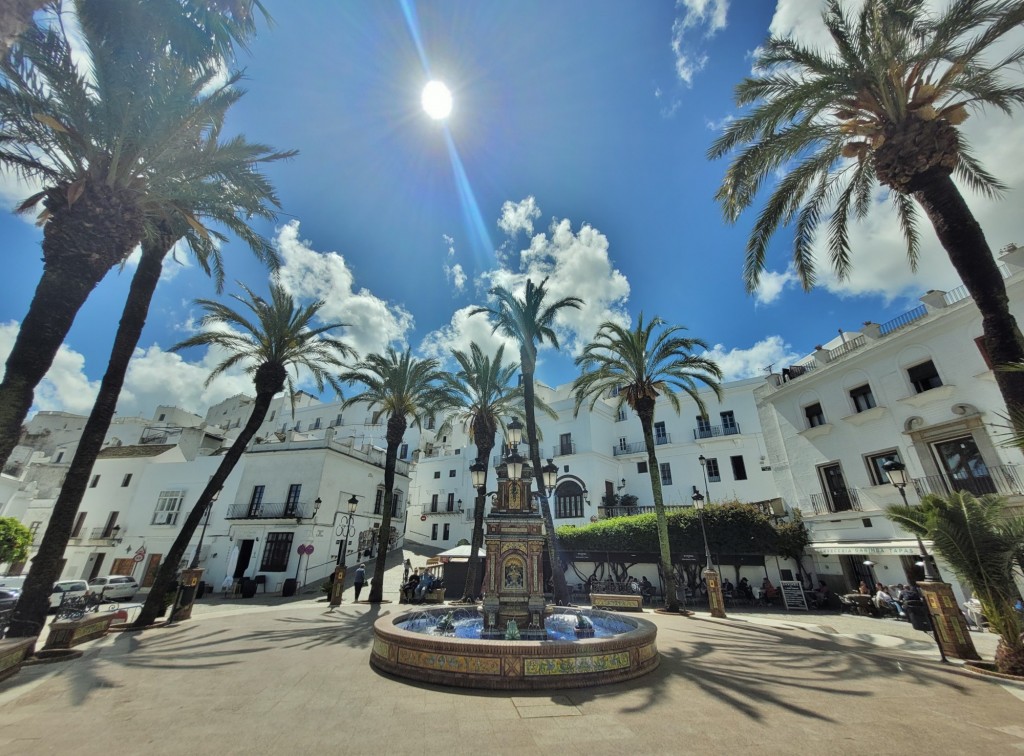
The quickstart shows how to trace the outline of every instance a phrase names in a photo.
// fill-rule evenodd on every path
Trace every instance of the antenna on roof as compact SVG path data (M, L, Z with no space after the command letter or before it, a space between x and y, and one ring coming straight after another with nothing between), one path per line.
M769 375L771 374L775 363L771 363L765 367L762 368L763 372L764 372Z

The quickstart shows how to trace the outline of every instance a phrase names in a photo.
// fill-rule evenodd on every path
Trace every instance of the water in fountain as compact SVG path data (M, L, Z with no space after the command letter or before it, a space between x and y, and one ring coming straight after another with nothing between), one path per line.
M545 627L548 640L561 641L575 640L579 637L609 638L633 630L635 625L611 613L592 610L588 611L560 609L545 618ZM440 615L436 612L413 612L405 619L397 623L397 627L412 632L436 636L452 636L467 639L481 639L484 618L476 608L452 609Z

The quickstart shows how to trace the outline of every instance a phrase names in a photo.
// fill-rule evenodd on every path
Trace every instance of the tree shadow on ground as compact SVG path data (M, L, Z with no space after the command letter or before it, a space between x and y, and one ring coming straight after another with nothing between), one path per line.
M326 611L319 617L315 619L292 617L276 618L274 627L251 632L239 638L243 642L250 638L265 642L275 647L318 649L333 646L343 646L355 649L369 648L373 638L372 628L378 618L390 614L390 610L381 610L381 605L369 603L367 611L356 614Z

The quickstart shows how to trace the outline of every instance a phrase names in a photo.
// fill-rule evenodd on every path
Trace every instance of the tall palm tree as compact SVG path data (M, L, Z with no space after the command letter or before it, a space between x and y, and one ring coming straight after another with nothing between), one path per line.
M182 184L209 173L194 164L206 156L196 145L220 128L220 118L243 93L231 85L207 92L229 40L244 40L253 25L222 18L208 8L196 13L195 1L163 0L149 4L136 0L74 0L89 65L80 67L60 22L24 32L13 55L0 58L0 166L45 187L18 206L23 213L43 203L38 221L43 227L43 273L8 359L0 390L0 460L6 460L18 439L21 424L32 404L34 389L48 370L80 307L103 277L148 236L146 219L162 212L188 223L190 215L176 210L175 200ZM167 35L166 10L173 8L187 17L185 39ZM200 18L209 23L197 28Z
M179 239L187 239L202 269L214 273L219 290L223 275L220 249L213 241L224 241L223 235L201 224L196 218L211 218L230 228L247 241L261 260L275 265L276 254L269 243L248 226L246 218L254 216L273 219L272 207L279 206L272 186L257 170L260 164L286 156L282 153L271 153L267 148L237 140L219 146L214 138L199 147L209 155L210 176L181 185L175 203L175 210L147 220L154 228L143 242L141 258L130 288L107 366L93 407L88 418L28 575L20 602L26 613L34 617L45 611L53 583L59 578L63 557L80 504L87 490L93 467L113 418L129 364L146 322L148 310L159 280L164 259ZM180 219L186 212L190 222Z
M988 495L976 498L969 493L960 491L945 497L930 495L922 497L920 506L891 506L886 513L888 518L901 527L923 538L931 539L936 550L960 578L969 585L981 603L983 612L1000 637L995 659L998 670L1007 674L1024 675L1024 618L1013 606L1019 599L1013 576L1015 565L1024 546L1024 516L1006 514L1006 502L1000 496Z
M219 375L236 366L243 366L254 381L256 396L250 416L191 510L159 570L147 600L133 626L140 627L152 624L164 609L164 597L173 582L179 564L195 531L216 494L222 487L266 417L272 398L283 390L294 400L295 388L293 374L297 379L301 368L310 375L321 392L328 383L340 396L341 388L332 371L343 366L343 359L356 356L354 350L344 342L325 334L346 325L336 322L313 326L325 302L321 300L305 306L299 306L277 281L271 283L270 300L257 295L244 285L245 297L232 295L248 312L235 310L223 303L205 299L195 300L206 312L200 323L201 332L173 346L174 351L195 347L215 347L228 353L207 378L207 385Z
M483 354L479 346L473 342L469 354L455 349L452 354L459 366L458 372L443 374L443 382L457 403L437 430L443 435L458 423L468 430L470 440L477 446L477 462L485 466L485 484L477 493L474 509L474 524L471 541L471 549L463 597L464 601L471 602L476 595L480 561L479 551L483 543L486 477L490 455L496 444L497 431L505 428L505 420L510 417L525 420L523 387L512 383L520 367L517 363L503 364L504 345L499 347L493 358ZM556 420L557 415L547 404L538 400L536 405Z
M598 401L618 390L617 409L626 403L639 416L648 459L648 469L656 514L660 556L660 567L665 587L666 608L670 611L679 611L659 466L653 429L657 397L664 396L677 415L680 411L679 392L690 397L703 417L708 411L698 392L698 382L710 387L720 399L722 371L714 361L691 353L695 348L709 349L703 339L680 336L683 326L664 327L666 322L655 316L646 325L641 311L636 328L629 330L609 320L600 326L595 336L575 362L584 371L573 382L576 415L587 400L591 411Z
M526 418L527 438L529 444L531 463L541 504L541 511L548 537L547 547L553 578L555 603L567 605L570 599L568 588L558 555L557 538L541 470L535 412L536 403L534 381L538 346L546 342L558 349L558 340L553 328L556 316L562 309L579 309L584 303L580 297L572 296L545 304L547 277L538 286L528 278L522 298L502 286L493 287L489 293L498 301L494 307L477 307L469 315L486 314L494 319L493 332L499 331L516 341L520 350Z
M919 254L918 206L923 209L953 265L981 313L987 351L996 365L1024 361L1024 339L1008 307L1006 289L986 238L953 179L988 197L1000 196L1005 187L976 161L959 126L971 112L994 107L1011 115L1024 101L1024 90L1013 77L1024 59L1024 48L1018 47L1005 54L995 48L1024 22L1024 0L956 0L937 12L921 0L866 0L856 6L830 0L823 18L833 44L828 50L812 49L790 38L772 37L761 47L754 66L764 73L742 81L736 88L736 104L753 109L730 124L707 152L710 158L732 157L717 197L730 223L752 204L763 183L775 184L748 240L744 275L748 290L755 290L765 266L768 241L780 227L795 225L794 267L806 289L816 283L813 244L818 228L827 220L828 254L835 273L844 278L852 267L848 230L851 214L861 220L872 208L876 182L887 187L902 228L911 267L915 269ZM1024 407L1024 373L996 373L996 380L1008 409Z
M437 359L415 359L408 348L400 354L390 345L384 354L371 354L338 375L338 381L363 387L361 393L346 400L343 404L345 408L361 403L373 412L374 423L386 416L387 420L384 489L379 546L368 599L369 603L380 603L383 597L383 577L387 560L397 455L410 419L415 427L422 427L422 421L453 403L451 392L442 384L442 376Z

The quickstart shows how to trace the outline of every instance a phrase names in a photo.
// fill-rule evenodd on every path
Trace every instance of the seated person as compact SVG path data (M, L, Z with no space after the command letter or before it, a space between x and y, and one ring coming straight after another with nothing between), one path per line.
M414 595L416 599L422 601L426 592L428 592L432 587L434 583L434 579L431 573L426 570L421 576L418 585L415 590Z
M814 596L813 601L816 607L818 608L829 605L830 591L824 580L819 580L819 585L814 591Z
M420 575L419 570L417 567L402 586L402 599L406 601L412 601L415 592L420 582Z
M907 585L902 587L897 597L898 601L902 604L904 604L908 601L920 600L920 595L916 587L912 585Z
M753 588L749 585L748 579L745 577L741 579L737 589L741 595L747 599L752 601L754 598Z
M778 592L767 576L763 580L761 588L762 594L762 598L765 602L770 604L774 602L778 596Z
M873 593L871 589L864 580L861 580L858 587L857 592L862 595L872 595Z
M654 593L654 587L645 576L641 578L640 585L640 593L643 599L643 603L649 604Z
M876 591L873 600L876 608L883 614L889 613L898 615L900 612L898 604L892 597L881 583L876 583Z
M722 588L723 592L726 596L730 596L735 591L735 587L728 578L725 578L722 583Z

